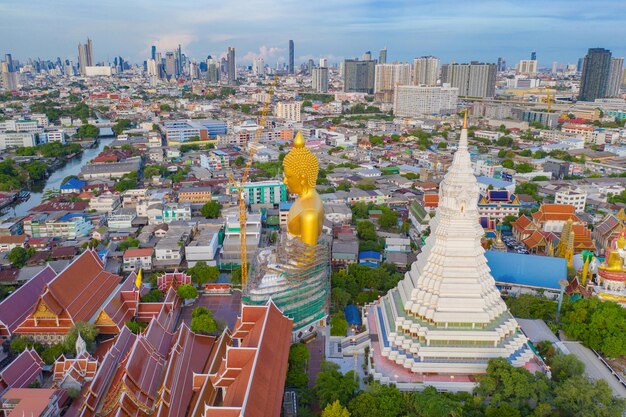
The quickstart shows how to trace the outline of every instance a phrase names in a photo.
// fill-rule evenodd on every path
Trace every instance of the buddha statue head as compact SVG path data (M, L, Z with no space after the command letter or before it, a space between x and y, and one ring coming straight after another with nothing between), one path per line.
M305 146L305 142L302 135L299 131L294 140L293 147L285 157L283 163L285 177L284 182L287 186L290 192L295 193L301 196L310 190L314 189L316 185L319 168L317 157Z
M626 245L626 238L625 238L623 233L622 232L616 242L616 245L618 249L624 249L624 248Z

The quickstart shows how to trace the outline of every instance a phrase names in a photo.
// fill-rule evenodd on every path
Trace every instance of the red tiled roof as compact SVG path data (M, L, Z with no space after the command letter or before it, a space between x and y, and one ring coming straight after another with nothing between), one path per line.
M0 372L0 396L6 389L13 388L24 388L34 381L36 377L40 375L43 368L44 362L34 349L26 349L14 360Z
M124 253L123 257L125 258L142 257L152 256L154 252L154 248L138 248L136 249L127 249Z
M15 244L22 245L26 242L27 235L21 234L23 235L16 235L0 236L0 244Z
M438 207L439 199L439 198L438 194L424 194L423 199L425 208L426 207Z
M532 217L536 220L540 222L551 221L566 221L571 218L575 222L580 222L580 219L576 216L575 212L575 208L573 205L561 204L543 204L538 211L532 214Z

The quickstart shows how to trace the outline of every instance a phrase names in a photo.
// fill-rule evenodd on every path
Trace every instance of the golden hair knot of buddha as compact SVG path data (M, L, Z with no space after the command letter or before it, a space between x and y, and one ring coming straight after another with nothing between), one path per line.
M283 161L284 168L304 176L309 187L314 188L316 185L319 168L317 157L306 147L304 139L301 133L299 131L294 140L292 149L288 152Z

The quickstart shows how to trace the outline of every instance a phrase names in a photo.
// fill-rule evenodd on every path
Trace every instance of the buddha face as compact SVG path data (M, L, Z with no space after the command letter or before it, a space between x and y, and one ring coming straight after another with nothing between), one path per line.
M284 169L285 179L284 177L284 182L291 193L301 194L305 190L306 184L306 178L304 174L295 172L291 167L285 166Z

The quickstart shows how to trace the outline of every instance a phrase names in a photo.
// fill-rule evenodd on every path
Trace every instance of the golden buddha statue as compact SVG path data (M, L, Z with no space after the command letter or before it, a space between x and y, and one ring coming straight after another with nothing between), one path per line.
M606 260L604 265L600 266L600 269L613 272L620 271L624 271L624 261L626 257L626 239L622 232L619 237L615 243L615 247L607 252Z
M285 177L284 182L290 192L299 195L288 212L287 230L290 236L298 238L304 243L310 246L315 246L321 233L324 219L324 209L322 201L315 188L319 169L317 157L306 147L303 135L298 131L294 141L292 150L284 157L283 164Z

